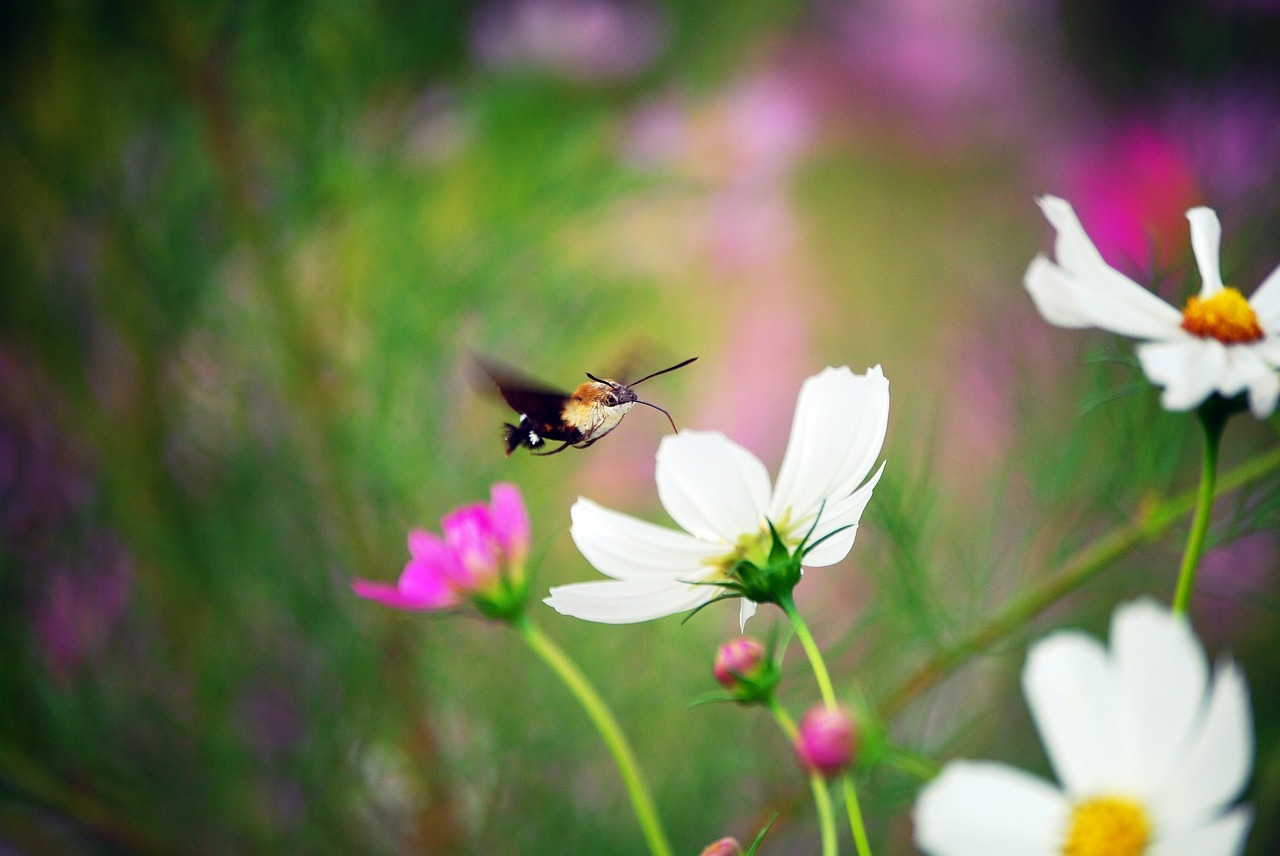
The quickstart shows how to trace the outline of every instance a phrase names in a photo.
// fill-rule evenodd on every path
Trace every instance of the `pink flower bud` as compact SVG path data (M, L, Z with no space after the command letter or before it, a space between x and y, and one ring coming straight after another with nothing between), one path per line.
M740 676L747 678L756 677L764 663L765 653L764 645L756 639L743 636L725 643L718 649L713 669L713 673L718 683L731 691L740 688Z
M730 837L725 837L709 845L701 852L700 856L740 856L741 852L741 848L738 842L734 839Z
M822 705L816 705L807 712L801 721L795 749L806 769L816 770L829 777L842 772L852 760L858 748L859 738L856 726L850 714L843 708L829 709Z

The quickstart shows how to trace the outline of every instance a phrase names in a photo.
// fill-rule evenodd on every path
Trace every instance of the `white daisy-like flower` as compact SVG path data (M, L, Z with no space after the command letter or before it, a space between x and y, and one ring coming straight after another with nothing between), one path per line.
M1144 372L1152 382L1164 388L1162 403L1167 410L1186 411L1196 407L1215 392L1228 399L1248 390L1249 406L1258 419L1273 413L1280 391L1280 267L1270 274L1247 301L1237 289L1223 285L1219 262L1221 226L1213 210L1199 206L1188 211L1192 246L1202 282L1200 295L1191 297L1181 311L1106 264L1067 201L1046 195L1038 203L1057 233L1055 247L1056 263L1039 254L1031 263L1023 280L1043 318L1053 325L1072 328L1093 327L1147 341L1136 349Z
M883 465L868 479L882 446L888 422L888 382L879 365L858 376L846 367L826 369L805 381L799 393L790 438L775 486L771 486L766 467L754 455L718 432L683 431L662 440L657 454L656 481L660 501L682 532L638 520L580 497L571 510L571 535L586 560L612 579L553 587L545 602L563 614L604 623L634 623L692 610L731 590L719 584L741 583L744 574L769 567L773 540L770 524L790 554L803 544L803 565L816 567L836 564L850 552L862 513L883 470ZM742 624L755 612L755 604L744 596L741 615Z
M1249 807L1227 808L1245 786L1252 765L1253 745L1248 695L1243 676L1234 662L1220 663L1211 681L1205 652L1186 621L1149 599L1118 607L1112 621L1110 652L1093 638L1078 632L1057 632L1031 648L1023 674L1023 689L1061 788L1012 767L993 762L953 761L922 792L914 811L916 845L933 856L1230 856L1241 851L1252 818Z

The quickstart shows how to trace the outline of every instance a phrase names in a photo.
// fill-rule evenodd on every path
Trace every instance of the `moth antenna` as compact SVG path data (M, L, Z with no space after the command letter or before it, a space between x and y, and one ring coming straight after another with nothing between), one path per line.
M585 372L586 376L590 379L598 383L604 383L609 385L615 389L625 385L606 379L602 379L589 372Z
M625 385L633 387L651 378L676 370L683 367L699 359L695 357L687 359L677 364L653 373L630 383Z
M666 415L672 427L674 432L678 433L678 429L668 411L658 405L638 399L636 399L636 403L644 404L662 412Z

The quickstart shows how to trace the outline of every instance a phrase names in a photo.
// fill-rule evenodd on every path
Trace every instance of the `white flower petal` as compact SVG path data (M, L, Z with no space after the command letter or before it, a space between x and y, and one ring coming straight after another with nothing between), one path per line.
M1116 726L1116 701L1109 661L1101 644L1083 633L1060 630L1030 648L1022 677L1024 693L1053 768L1067 793L1075 797L1104 791L1117 782L1119 748Z
M1208 666L1204 651L1185 619L1174 616L1169 609L1148 598L1118 607L1112 619L1110 648L1118 707L1120 779L1109 783L1130 792L1147 795L1157 792L1185 751L1202 711L1208 676Z
M1056 265L1036 259L1028 269L1023 281L1047 321L1069 327L1094 326L1107 331L1138 338L1160 340L1176 335L1182 321L1181 313L1154 294L1107 265L1085 232L1069 203L1057 197L1047 196L1038 200L1041 209L1057 231L1055 246Z
M1089 302L1087 294L1082 294L1075 277L1041 254L1037 254L1030 264L1024 276L1024 284L1042 318L1051 325L1068 328L1085 328L1094 326L1094 314L1088 310Z
M596 569L616 579L637 581L674 580L697 578L707 572L709 561L726 553L726 545L701 541L687 534L646 522L605 508L585 498L579 498L572 508L570 534L581 553Z
M778 521L788 514L792 524L808 522L823 504L843 499L855 490L867 476L880 453L886 432L889 409L889 385L880 367L875 366L862 375L855 375L848 367L828 368L805 381L799 393L790 437L768 512L771 520Z
M853 494L838 503L829 503L824 509L821 517L810 538L809 543L823 542L804 556L803 565L810 567L824 567L837 563L845 558L854 544L860 518L874 490L884 471L883 463L873 476Z
M1217 389L1227 364L1226 347L1216 340L1187 337L1181 340L1140 345L1136 351L1146 376L1155 384L1163 387L1162 406L1171 411L1185 411L1196 407Z
M1280 394L1280 378L1270 359L1273 351L1280 350L1267 339L1255 345L1240 345L1227 347L1228 367L1228 377L1218 390L1227 398L1247 388L1249 394L1250 408L1256 418L1263 419L1269 416L1275 409L1277 398Z
M1254 292L1248 301L1257 316L1262 327L1270 335L1280 334L1280 266L1270 273Z
M1069 808L1061 793L1044 781L1005 765L986 762L953 761L923 790L914 808L915 841L918 847L932 856L1052 856L1058 852L1067 827Z
M754 602L746 598L740 598L740 631L745 633L745 625L748 620L756 614L757 606Z
M1186 216L1190 223L1192 249L1198 266L1202 281L1201 298L1209 298L1223 289L1221 276L1219 255L1221 238L1221 225L1215 212L1211 209L1201 206L1187 211Z
M759 532L768 503L770 487L768 474L764 466L754 455L718 432L686 431L662 439L657 454L656 481L660 500L670 516L689 533L703 540L734 544L741 534Z
M1178 765L1167 778L1165 790L1155 807L1165 825L1197 824L1216 815L1244 789L1252 766L1253 747L1252 724L1247 690L1242 673L1234 663L1220 664L1216 672L1212 694L1193 739L1176 747Z
M1251 413L1258 419L1266 419L1273 413L1280 398L1280 378L1274 371L1267 374L1259 374L1249 386L1249 397Z
M676 582L640 582L594 581L553 587L543 602L562 614L590 621L612 624L636 623L686 612L708 601L721 591L712 585L693 585Z
M1252 821L1252 812L1247 808L1241 807L1208 824L1188 833L1166 839L1162 836L1150 846L1149 856L1237 856L1243 851L1248 831Z

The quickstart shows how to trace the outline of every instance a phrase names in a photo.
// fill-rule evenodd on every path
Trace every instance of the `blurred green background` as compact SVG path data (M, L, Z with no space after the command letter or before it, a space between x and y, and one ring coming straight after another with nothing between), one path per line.
M640 408L599 446L545 460L501 454L502 406L467 383L471 354L487 354L567 389L589 372L633 377L697 354L700 362L645 387L683 426L723 430L777 469L799 383L826 364L883 365L894 390L886 470L851 558L806 580L799 595L841 681L882 699L925 658L1149 500L1194 485L1199 444L1190 419L1162 413L1123 341L1047 328L1019 285L1027 262L1050 242L1033 197L1049 191L1071 199L1109 261L1173 299L1194 287L1183 210L1210 203L1224 219L1224 272L1247 293L1280 261L1280 6L1266 2L867 2L524 0L485 3L313 0L126 4L69 1L0 8L0 854L410 853L637 854L643 847L615 771L585 717L511 632L473 618L398 614L352 596L351 578L394 579L406 559L404 534L510 480L524 491L534 524L535 589L595 576L567 538L568 508L577 495L660 520L651 467L666 420ZM758 711L686 705L710 688L714 646L736 632L736 608L631 627L588 626L534 604L532 613L602 687L635 742L676 847L691 854L723 834L746 840L779 811L765 854L815 851L816 830L790 750ZM1223 502L1193 615L1210 648L1244 661L1258 726L1253 855L1280 847L1280 660L1277 651L1277 484L1271 479ZM1171 592L1184 530L1176 527L907 709L893 725L902 744L942 759L956 753L1003 758L1047 770L1015 682L1026 642L1063 623L1101 630L1118 599ZM878 772L865 785L876 852L910 852L908 812L917 782ZM1227 431L1226 467L1275 445L1274 424L1239 420ZM801 662L792 665L783 695L797 711L815 696Z

